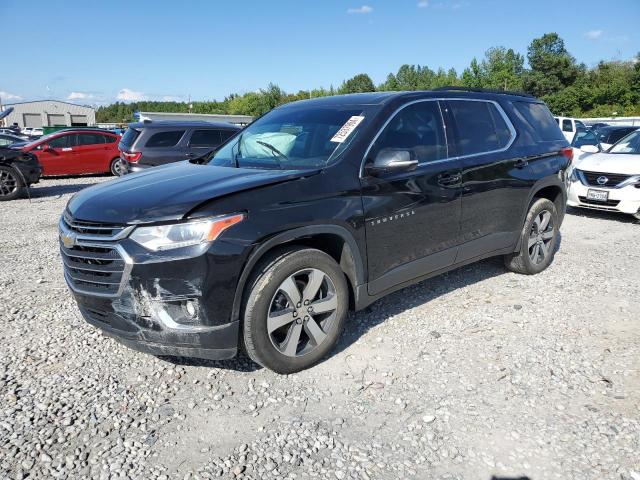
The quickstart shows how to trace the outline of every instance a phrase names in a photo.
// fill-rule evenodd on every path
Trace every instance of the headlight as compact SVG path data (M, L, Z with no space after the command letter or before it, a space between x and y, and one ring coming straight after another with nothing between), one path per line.
M176 224L141 227L136 228L133 232L130 237L133 241L150 250L155 251L167 250L191 246L214 241L223 231L241 221L245 218L243 214L236 214L227 216L194 221Z

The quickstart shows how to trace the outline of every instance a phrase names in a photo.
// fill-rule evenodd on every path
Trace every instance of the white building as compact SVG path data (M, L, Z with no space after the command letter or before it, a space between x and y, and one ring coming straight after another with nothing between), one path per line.
M46 126L91 126L95 124L95 109L91 107L78 105L61 101L51 100L23 102L0 105L0 110L11 107L15 108L12 112L0 122L4 121L5 126L16 124L21 128L28 127L40 128Z
M141 121L147 120L156 121L197 121L220 122L226 122L242 126L247 125L253 121L254 117L245 115L234 115L212 114L180 113L158 112L137 112L135 116Z

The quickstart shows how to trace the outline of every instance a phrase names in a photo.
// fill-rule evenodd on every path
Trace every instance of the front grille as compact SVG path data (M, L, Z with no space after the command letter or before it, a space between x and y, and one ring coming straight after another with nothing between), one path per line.
M89 222L73 219L66 211L63 216L63 222L67 229L79 235L90 235L94 237L111 237L109 238L117 237L122 234L127 227L123 225L108 224L92 222Z
M620 202L620 200L609 200L603 201L588 199L584 196L580 196L578 197L581 203L601 206L616 207Z
M116 296L119 292L125 276L126 263L115 247L110 245L98 246L75 245L68 248L60 241L60 248L64 266L64 272L68 282L77 292L103 296Z
M596 172L582 171L583 177L588 185L598 187L614 187L618 185L629 178L630 175L617 174ZM601 184L597 181L599 177L604 177L608 180L606 182Z

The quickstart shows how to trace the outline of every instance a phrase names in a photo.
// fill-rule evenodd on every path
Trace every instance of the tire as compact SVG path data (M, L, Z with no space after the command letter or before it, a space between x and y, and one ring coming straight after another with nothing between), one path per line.
M335 260L320 250L298 247L274 253L260 263L248 284L251 288L244 300L242 336L244 350L253 361L277 373L290 374L309 368L319 362L334 346L342 330L348 309L348 289L345 276Z
M506 267L513 272L530 275L539 273L544 270L552 263L557 245L559 232L559 217L554 203L547 199L542 198L534 201L531 205L526 217L521 235L521 246L520 251L504 257Z
M124 173L124 167L122 161L120 157L119 157L112 159L112 160L110 164L110 171L113 176L122 176Z
M0 165L0 201L10 201L22 197L26 189L24 182L20 174L13 168L9 166Z

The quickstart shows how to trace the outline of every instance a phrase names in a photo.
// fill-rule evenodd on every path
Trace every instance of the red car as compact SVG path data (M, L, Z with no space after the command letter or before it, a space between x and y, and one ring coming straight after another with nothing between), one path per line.
M118 148L120 136L114 133L97 129L66 129L40 138L21 147L22 151L32 153L36 155L43 169L42 176L49 176L97 173L111 173L116 176L122 174L122 165Z

